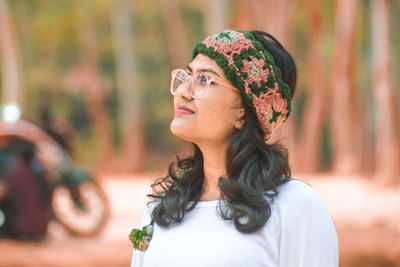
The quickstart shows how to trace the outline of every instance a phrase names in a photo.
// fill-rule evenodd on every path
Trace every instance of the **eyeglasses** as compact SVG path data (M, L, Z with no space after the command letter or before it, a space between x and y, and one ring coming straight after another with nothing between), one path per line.
M214 78L203 72L198 72L192 75L187 73L185 69L176 69L171 72L171 78L170 91L172 95L175 95L177 90L181 85L186 83L190 81L192 84L190 88L191 97L195 99L201 99L205 94L205 93L212 83L215 83L217 80ZM231 85L218 80L218 84L224 85L237 92L240 92Z

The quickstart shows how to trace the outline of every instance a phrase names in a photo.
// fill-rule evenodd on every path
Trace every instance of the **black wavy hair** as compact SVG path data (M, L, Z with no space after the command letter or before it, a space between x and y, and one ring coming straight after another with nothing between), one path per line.
M287 149L278 142L271 144L265 142L263 131L255 115L248 106L245 106L244 123L241 129L234 130L226 155L226 163L227 177L219 177L218 185L224 205L219 202L218 209L220 216L225 220L231 220L239 232L250 233L256 231L265 225L271 214L270 205L278 193L277 187L291 179L291 170L289 166ZM194 151L192 155L182 159L178 157L176 161L170 164L167 175L155 180L152 185L153 193L148 195L152 199L151 203L155 203L151 216L158 225L166 227L173 223L178 223L182 221L186 213L193 209L199 201L202 192L204 179L203 166L203 154L197 145L192 143ZM297 72L296 66L292 57L279 42L270 34L260 31L251 31L254 36L271 54L274 58L276 66L280 68L283 81L290 87L292 98L295 91Z

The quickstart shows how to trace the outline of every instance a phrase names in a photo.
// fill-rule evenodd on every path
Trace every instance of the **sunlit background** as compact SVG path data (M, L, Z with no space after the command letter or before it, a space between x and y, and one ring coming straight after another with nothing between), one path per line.
M40 242L15 241L9 238L0 239L0 266L129 266L131 245L127 237L130 229L138 224L153 179L165 173L168 165L185 145L168 131L173 114L172 99L169 92L170 71L177 67L185 67L190 61L192 47L207 36L227 28L269 31L295 56L299 74L298 83L293 102L294 114L273 138L288 146L293 176L309 181L321 195L330 211L337 228L340 242L340 267L400 267L400 105L400 1L396 0L164 0L98 0L94 1L0 0L0 99L2 119L14 121L20 118L42 128L44 112L62 124L70 142L69 151L74 164L88 171L105 194L107 214L106 224L93 236L80 238L68 232L54 220L50 222L46 239Z

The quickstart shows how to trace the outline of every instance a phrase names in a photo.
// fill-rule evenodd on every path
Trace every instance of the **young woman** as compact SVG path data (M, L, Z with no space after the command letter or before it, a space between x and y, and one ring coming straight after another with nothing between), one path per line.
M153 193L142 220L142 230L134 229L130 236L135 248L131 266L162 267L214 266L223 267L338 267L338 241L334 225L318 194L305 182L292 178L286 149L279 144L268 142L275 129L288 118L291 112L291 103L295 90L297 71L292 57L274 37L267 33L258 31L227 30L209 37L195 46L192 60L186 68L173 70L170 90L174 98L175 115L170 126L171 132L178 137L192 143L194 148L193 155L170 164L168 174L152 183Z

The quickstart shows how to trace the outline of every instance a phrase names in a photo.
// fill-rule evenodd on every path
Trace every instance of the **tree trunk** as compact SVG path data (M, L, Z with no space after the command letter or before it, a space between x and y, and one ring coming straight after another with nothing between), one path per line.
M267 26L268 20L265 18L271 14L266 14L267 6L269 6L272 4L268 3L271 1L263 0L252 0L248 2L248 6L252 13L253 17L254 20L255 18L255 25L257 29L262 30L268 30Z
M264 28L270 33L274 36L286 47L291 48L292 46L293 26L294 10L294 0L282 0L278 1L274 0L266 0L266 5L264 14L259 15L263 15L264 21Z
M400 166L399 127L399 123L397 115L397 109L393 90L391 74L390 54L389 19L389 12L388 8L389 2L386 0L374 0L371 5L372 21L372 43L373 65L372 75L373 81L373 92L376 109L376 123L375 158L375 175L382 183L394 183L399 181L398 176L400 172Z
M257 23L256 18L252 13L254 10L254 5L255 5L253 0L245 1L239 0L235 0L234 3L235 7L235 11L232 22L232 25L234 29L250 30L254 29ZM249 3L250 5L251 3L250 8L249 7Z
M2 89L3 87L2 96L2 103L11 102L16 103L22 106L22 94L19 75L17 54L15 38L13 34L13 30L12 23L9 16L8 11L8 6L6 0L0 0L0 37L1 47L2 69Z
M93 20L92 7L86 2L83 6L79 19L80 27L80 41L82 49L82 63L74 68L69 76L69 80L75 87L79 88L80 92L87 101L88 112L90 120L93 126L96 139L99 145L98 154L99 167L100 171L107 171L112 168L113 161L115 157L115 153L113 143L110 123L105 106L105 100L109 92L109 89L99 73L97 62L97 37L95 33L95 28L93 24Z
M321 131L326 112L326 95L324 82L325 80L325 70L322 47L322 18L320 12L319 13L320 8L317 0L307 0L308 21L307 21L310 26L308 53L308 72L307 83L309 86L305 87L308 91L304 114L302 121L302 127L300 145L301 156L299 160L301 159L301 172L314 173L319 170L319 156L321 141Z
M99 144L99 156L97 159L99 162L98 167L103 171L108 171L112 166L115 153L113 147L110 123L105 107L105 99L107 95L107 89L105 84L98 72L97 67L93 62L88 62L77 66L74 68L68 78L73 86L78 88L86 100L88 104L87 103L89 117L92 124L93 125L96 138Z
M184 29L184 27L179 7L179 0L161 0L161 9L165 27L164 31L167 40L167 44L172 65L173 68L179 67L180 68L184 68L188 65L190 56L191 56L188 49L187 40Z
M228 24L228 0L217 0L219 1L211 0L203 1L204 5L204 10L206 34L208 36L219 32L227 28Z
M115 0L112 15L112 27L114 33L117 81L118 82L120 110L123 138L123 171L130 172L138 172L141 170L144 160L145 145L140 112L141 110L141 102L140 84L137 73L136 60L134 52L135 50L134 46L135 44L132 34L132 21L130 16L131 8L130 1L126 0Z
M333 167L333 171L342 174L353 174L358 173L361 169L361 130L362 125L358 110L357 99L353 84L354 56L354 40L356 27L355 27L357 7L357 1L337 0L336 19L335 48L335 56L333 66L332 114L332 119Z

